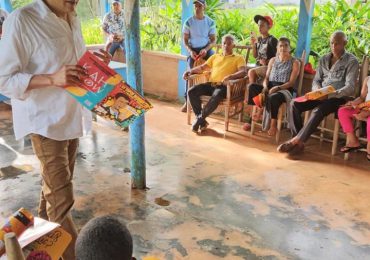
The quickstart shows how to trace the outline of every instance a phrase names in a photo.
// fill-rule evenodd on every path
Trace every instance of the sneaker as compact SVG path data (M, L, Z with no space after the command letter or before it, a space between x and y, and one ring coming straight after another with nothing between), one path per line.
M185 102L183 106L182 106L180 111L184 113L188 112L187 111L187 103Z

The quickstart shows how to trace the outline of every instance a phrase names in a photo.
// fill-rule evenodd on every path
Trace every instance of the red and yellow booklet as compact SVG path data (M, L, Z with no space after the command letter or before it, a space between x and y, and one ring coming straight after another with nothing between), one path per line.
M59 260L62 255L71 241L72 239L71 235L62 229L59 224L44 220L34 216L25 209L23 208L19 210L8 219L2 229L5 233L14 232L21 247L26 260L27 259L36 259ZM5 254L0 255L0 260L6 260L7 258L5 248L3 247ZM0 239L0 245L5 245Z
M300 97L295 98L294 101L299 102L305 102L311 100L317 100L327 96L330 94L334 93L336 91L334 87L332 86L328 86L314 91L309 92L304 95Z

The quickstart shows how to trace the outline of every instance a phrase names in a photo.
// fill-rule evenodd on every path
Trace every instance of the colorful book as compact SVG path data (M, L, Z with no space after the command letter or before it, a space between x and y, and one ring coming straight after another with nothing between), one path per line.
M317 100L329 95L330 94L335 92L336 91L334 87L332 86L328 86L311 92L306 93L305 95L294 99L297 102L305 102L309 100Z
M370 109L370 101L366 101L362 103L361 103L355 107L358 109L361 110L369 111Z
M83 83L75 86L66 86L65 89L80 103L90 110L107 119L112 120L118 125L122 127L126 127L130 124L137 118L141 116L152 107L149 101L142 96L125 82L121 76L115 71L89 51L87 51L79 61L78 64L86 69L88 76L84 78Z
M18 241L22 249L24 255L26 259L38 259L59 260L69 244L72 239L71 235L61 228L59 224L44 220L38 217L34 217L33 225L29 227L18 237ZM6 253L0 257L0 260L7 260Z

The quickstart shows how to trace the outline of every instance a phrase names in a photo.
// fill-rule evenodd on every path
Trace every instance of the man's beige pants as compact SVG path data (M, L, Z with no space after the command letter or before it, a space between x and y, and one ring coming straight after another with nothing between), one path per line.
M31 138L34 151L41 164L42 186L38 213L41 218L61 224L62 228L72 236L72 241L63 255L63 260L74 260L75 256L74 247L77 236L77 232L70 212L74 203L73 187L72 180L78 145L78 139L59 141L53 140L34 133Z

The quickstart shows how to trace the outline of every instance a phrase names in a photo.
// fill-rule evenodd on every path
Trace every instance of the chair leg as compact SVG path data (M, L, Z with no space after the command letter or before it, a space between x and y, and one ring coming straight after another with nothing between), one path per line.
M322 130L326 128L327 117L325 117L322 122L321 124L320 135L320 142L321 144L324 140L324 136L325 130Z
M277 127L277 131L275 137L276 142L278 145L280 138L281 130L282 126L283 110L283 106L280 106L278 114Z
M335 123L333 136L332 145L332 151L331 153L333 157L336 154L337 150L338 141L339 137L339 120L337 119L335 119Z
M229 124L229 111L230 107L227 103L227 105L225 105L225 132L229 131L228 130Z
M189 101L189 97L187 97L187 121L188 125L191 125L191 106Z
M349 158L349 153L344 153L344 160L348 160ZM348 137L346 137L346 145L348 145Z
M241 102L241 110L239 116L239 122L242 122L243 121L244 111L244 102Z
M251 135L253 135L255 130L255 121L253 120L253 116L256 112L256 106L253 106L252 110L252 114L250 115L252 115L251 126Z

